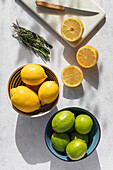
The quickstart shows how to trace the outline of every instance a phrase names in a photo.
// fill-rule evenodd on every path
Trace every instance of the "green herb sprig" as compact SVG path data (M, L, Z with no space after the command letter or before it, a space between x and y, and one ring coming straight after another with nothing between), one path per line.
M50 49L54 47L49 43L41 36L23 27L19 26L18 22L17 20L17 24L13 23L14 30L16 33L16 35L13 35L13 37L18 38L24 45L30 49L32 49L32 51L36 54L37 52L44 56L46 60L50 60L50 55L49 57L50 52L49 48Z

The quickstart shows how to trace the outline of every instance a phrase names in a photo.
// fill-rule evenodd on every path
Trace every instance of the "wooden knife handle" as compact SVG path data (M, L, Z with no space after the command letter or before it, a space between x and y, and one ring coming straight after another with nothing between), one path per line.
M36 2L37 6L40 6L53 9L64 11L65 9L65 7L63 6L50 3L42 1L38 1L38 0Z

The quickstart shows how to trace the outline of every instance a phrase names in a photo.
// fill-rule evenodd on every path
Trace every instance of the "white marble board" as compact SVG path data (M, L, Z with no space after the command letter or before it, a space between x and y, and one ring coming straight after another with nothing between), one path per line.
M76 42L73 43L67 42L68 43L73 47L75 47L83 41L90 33L101 21L105 16L105 11L101 8L92 0L55 0L57 1L51 0L43 0L49 2L56 4L63 5L69 7L86 10L99 12L99 14L91 16L83 16L75 14L68 14L63 12L50 9L49 9L42 7L37 7L35 1L36 0L20 0L29 8L44 21L55 31L62 37L61 32L60 30L62 21L66 18L70 16L76 17L80 19L81 19L82 23L83 21L84 27L84 32L82 38Z

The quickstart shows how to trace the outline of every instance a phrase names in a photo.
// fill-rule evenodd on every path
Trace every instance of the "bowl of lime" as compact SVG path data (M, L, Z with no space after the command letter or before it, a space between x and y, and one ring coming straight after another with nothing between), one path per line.
M45 133L45 142L50 152L55 156L60 159L64 161L72 162L73 161L78 161L87 157L96 149L99 143L101 135L101 131L100 126L98 121L94 115L88 111L82 108L74 107L69 107L60 110L53 115L49 120L46 126Z
M7 89L8 98L11 105L14 110L19 113L26 116L33 117L37 117L42 116L50 112L56 105L58 101L59 97L59 82L57 77L53 71L49 68L43 65L34 63L30 63L22 66L16 69L11 75L8 82Z

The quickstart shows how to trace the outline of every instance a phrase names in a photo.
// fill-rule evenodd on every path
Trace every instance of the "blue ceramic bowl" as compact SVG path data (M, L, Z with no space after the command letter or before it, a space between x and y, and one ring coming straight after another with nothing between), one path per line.
M99 124L95 116L88 111L84 109L76 107L67 107L69 108L65 108L61 110L60 110L53 115L48 122L46 127L45 134L45 141L48 148L54 156L55 156L62 160L66 161L70 162L68 161L72 161L74 160L70 160L67 156L66 153L59 152L54 149L52 145L51 138L51 137L54 132L52 129L52 120L55 115L59 112L64 110L68 110L74 113L75 115L75 119L77 115L81 114L85 114L89 115L92 119L93 121L93 125L92 129L89 133L88 135L89 139L87 146L87 150L86 155L81 159L83 159L89 156L96 148L99 143L100 139L101 132Z

